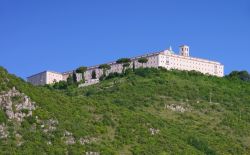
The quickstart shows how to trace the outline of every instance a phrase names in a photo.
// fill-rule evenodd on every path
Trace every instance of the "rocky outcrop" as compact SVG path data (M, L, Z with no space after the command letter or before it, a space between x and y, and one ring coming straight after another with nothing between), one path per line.
M86 155L100 155L100 153L99 152L95 152L89 151L91 152L86 152Z
M74 135L73 137L73 135L74 134L68 131L65 131L63 136L62 138L65 143L65 144L70 145L72 145L76 143L77 142L78 142L82 145L89 144L93 143L97 141L97 138L93 137L85 136L87 137L82 137L77 140Z
M32 116L32 111L35 110L35 103L31 101L29 97L22 93L21 93L13 87L12 89L6 92L2 92L0 95L0 108L4 110L6 115L8 118L9 119L15 120L18 122L22 122L24 118L25 117Z
M151 135L155 135L159 133L161 131L159 129L151 128L149 128L149 130L151 134Z
M56 130L58 124L58 120L54 119L48 119L50 120L42 121L41 129L42 128L44 133L50 133Z
M172 104L171 105L167 105L166 108L176 112L181 112L182 113L186 111L188 109L186 109L180 105Z
M0 124L0 139L3 139L8 137L8 133L7 128L5 124Z
M26 116L27 117L32 116L33 109L34 111L35 109L35 103L31 101L31 100L29 97L17 90L16 90L14 86L11 90L2 92L0 94L0 107L4 112L8 119L8 121L15 121L16 125L19 126ZM0 137L1 139L6 138L8 138L8 133L9 135L8 128L5 124L0 124ZM13 131L13 132L17 141L17 146L19 146L23 143L22 140L22 136L15 131L17 130Z
M97 141L97 138L93 137L83 137L79 139L79 143L82 145L89 144Z
M18 133L16 133L15 136L17 144L17 146L21 146L24 142L22 140L22 135L21 135Z
M70 145L72 145L76 143L75 138L74 138L72 133L68 131L65 131L64 134L65 135L61 138L64 140L65 144Z

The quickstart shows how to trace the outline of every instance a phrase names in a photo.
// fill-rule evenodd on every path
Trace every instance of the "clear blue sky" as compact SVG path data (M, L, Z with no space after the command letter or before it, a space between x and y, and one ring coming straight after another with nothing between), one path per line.
M5 67L12 73L24 78L32 74L45 70L64 71L71 70L81 65L88 66L108 62L121 57L125 57L136 56L144 53L166 49L171 45L174 51L178 52L178 46L182 44L186 44L190 46L190 51L192 56L215 60L222 62L225 66L225 72L228 73L233 70L250 70L250 0L43 0L39 1L33 0L0 0L0 65Z

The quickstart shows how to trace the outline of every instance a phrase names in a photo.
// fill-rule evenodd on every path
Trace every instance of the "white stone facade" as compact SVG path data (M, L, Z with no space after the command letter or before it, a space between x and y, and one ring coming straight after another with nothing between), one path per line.
M173 51L167 50L160 52L159 57L159 66L163 67L167 69L172 69L183 70L192 71L190 70L198 71L204 74L215 75L213 76L223 77L224 75L224 66L218 62L214 61L207 60L198 58L190 57L189 56L189 47L185 45L180 47L180 55L177 55L172 52ZM187 51L182 51L183 49Z
M39 73L31 76L27 78L27 81L33 84L34 85L41 85L50 84L56 82L62 81L63 79L63 75L60 73L55 72L51 71L46 71Z
M198 58L190 57L189 52L189 47L186 45L182 45L180 48L179 55L174 53L171 48L163 51L157 52L136 57L131 58L130 68L132 68L134 63L135 68L146 67L150 68L151 67L156 68L161 67L165 68L169 70L172 69L183 70L192 71L190 70L198 71L202 73L220 77L224 77L224 67L221 63L214 61L207 60ZM41 85L53 83L55 81L57 82L62 80L66 81L69 75L72 75L73 71L63 73L59 73L47 71L28 77L28 82L29 82L35 85ZM88 67L88 68L84 75L86 82L92 80L92 72L96 71L96 78L99 79L103 74L103 70L99 69L99 65ZM111 66L111 70L107 70L107 74L116 72L121 73L123 68L121 64L117 64L116 62L106 63ZM149 62L142 64L138 62L138 58L146 57ZM78 81L81 80L79 74L77 76Z

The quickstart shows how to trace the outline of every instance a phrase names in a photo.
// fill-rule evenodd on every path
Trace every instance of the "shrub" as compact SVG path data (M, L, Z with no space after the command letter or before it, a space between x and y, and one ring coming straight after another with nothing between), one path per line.
M36 118L32 116L27 117L26 119L29 124L33 124L36 123Z
M133 69L129 68L125 70L124 75L126 76L133 73Z
M96 79L96 71L94 69L91 74L92 79Z
M89 96L93 95L97 93L97 90L93 88L92 88L88 90L87 90L85 94L85 96Z
M200 139L192 136L190 137L188 137L188 144L189 144L199 150L203 152L208 155L216 155L216 152L214 150L210 149L207 143Z
M116 77L120 77L122 75L120 73L114 72L115 73L111 73L104 79L111 79Z
M65 81L61 81L54 83L53 88L56 89L67 89L68 87L68 83Z
M146 77L153 76L153 74L158 72L158 70L154 68L139 68L135 70L135 74L139 76Z
M0 110L0 123L6 123L7 119L5 112L1 109Z
M100 82L101 81L105 80L105 75L101 75L99 78Z
M28 114L29 110L27 109L22 109L21 112L27 114Z
M11 101L14 103L20 103L22 100L22 96L13 96L12 98L11 96Z
M248 81L249 83L250 79L250 74L246 71L232 71L229 75L225 76L228 78L233 79L239 79L243 81Z

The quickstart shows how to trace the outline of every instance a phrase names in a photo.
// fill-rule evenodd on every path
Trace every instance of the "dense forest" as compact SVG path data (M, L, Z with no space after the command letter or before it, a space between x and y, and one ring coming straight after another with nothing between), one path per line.
M117 154L126 155L133 154L138 155L147 154L151 155L184 154L207 154L211 155L222 154L250 154L250 75L246 72L233 72L227 76L222 78L206 75L192 71L183 71L148 68L141 68L133 70L127 70L122 74L111 74L106 77L98 84L78 89L77 84L57 83L53 85L36 87L9 73L1 66L0 71L0 154L65 154L108 155Z

